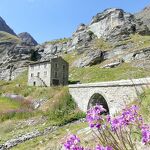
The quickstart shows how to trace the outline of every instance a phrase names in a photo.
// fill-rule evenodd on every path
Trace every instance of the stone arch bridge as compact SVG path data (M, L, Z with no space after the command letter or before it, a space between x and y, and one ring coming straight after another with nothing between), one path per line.
M104 106L111 115L112 115L117 112L124 108L126 104L127 104L134 100L138 100L138 95L142 93L144 89L150 87L150 78L141 78L139 79L125 80L106 82L95 83L81 84L69 85L69 91L72 96L78 105L80 109L86 112L90 107L96 104L100 104Z

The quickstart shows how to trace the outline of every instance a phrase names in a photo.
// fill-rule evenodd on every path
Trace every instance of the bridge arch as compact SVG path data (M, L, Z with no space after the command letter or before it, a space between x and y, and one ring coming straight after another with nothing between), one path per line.
M90 98L89 102L88 103L87 110L96 105L102 105L106 110L107 111L106 114L109 114L109 108L106 100L103 95L102 95L99 93L94 93Z

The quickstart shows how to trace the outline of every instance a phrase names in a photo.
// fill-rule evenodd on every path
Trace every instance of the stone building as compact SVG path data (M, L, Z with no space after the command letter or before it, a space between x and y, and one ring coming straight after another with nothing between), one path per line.
M69 66L67 62L63 59L60 57L55 57L57 58L52 58L49 60L40 62L36 62L29 65L28 72L28 85L31 86L50 86L67 85L68 83L68 72Z

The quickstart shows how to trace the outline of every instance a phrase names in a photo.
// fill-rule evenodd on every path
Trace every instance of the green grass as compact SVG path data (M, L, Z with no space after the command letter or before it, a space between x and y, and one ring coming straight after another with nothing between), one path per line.
M52 40L54 41L48 41L44 43L46 44L54 44L63 43L67 43L69 40L69 38L60 38L62 39Z
M85 114L78 109L76 104L69 93L68 88L63 88L63 92L62 90L58 95L55 95L53 103L52 102L49 106L49 110L48 110L45 115L48 116L48 117L50 121L51 122L55 125L63 125L78 119L81 118L85 117Z
M18 102L14 100L8 98L0 97L0 113L4 112L8 110L15 110L21 108L21 103Z
M144 69L135 67L133 67L129 64L124 63L118 67L114 68L109 68L104 69L99 67L99 65L91 66L93 67L77 68L70 68L70 76L69 80L72 81L80 81L82 83L99 82L105 81L109 81L125 79L140 78L150 76L150 74L149 70Z
M16 36L10 34L2 31L0 31L0 42L8 42L19 43L20 41L20 39Z
M112 50L113 46L113 45L109 43L110 42L103 40L105 39L100 38L98 39L96 39L94 43L94 48L99 49L103 51L105 51Z
M70 69L74 61L80 58L82 56L76 53L78 52L74 50L75 51L67 54L63 54L62 56L64 60L68 62L70 66L69 65Z
M131 37L130 38L126 40L122 41L121 41L118 43L119 45L124 44L133 43L134 44L133 48L127 50L134 51L137 49L145 48L150 47L150 36L146 35L133 34L129 36Z
M141 97L140 95L141 102L139 103L138 104L140 108L140 112L144 118L144 119L146 122L150 122L150 89L146 90L145 91L142 95L141 93Z
M31 87L27 86L27 80L28 74L27 76L27 71L23 72L19 77L18 76L15 80L7 82L1 81L0 82L0 92L3 93L9 93L18 94L26 97L32 93L36 88L35 87Z
M130 38L132 39L128 40L135 44L135 48L142 48L149 47L150 45L150 36L144 36L137 34L133 34L135 35L131 35Z

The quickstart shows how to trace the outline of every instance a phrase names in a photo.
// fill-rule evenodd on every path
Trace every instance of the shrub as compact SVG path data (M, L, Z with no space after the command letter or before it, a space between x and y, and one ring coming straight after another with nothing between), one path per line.
M108 50L113 48L113 46L108 42L101 38L97 39L96 38L94 45L95 48L97 49L104 50Z
M69 93L68 89L66 87L59 96L58 94L59 97L56 97L59 99L55 99L54 103L52 103L50 107L48 112L46 112L46 114L49 118L49 120L54 122L56 126L57 125L63 125L68 123L79 119L85 117L85 114L79 110L78 109L76 104Z

